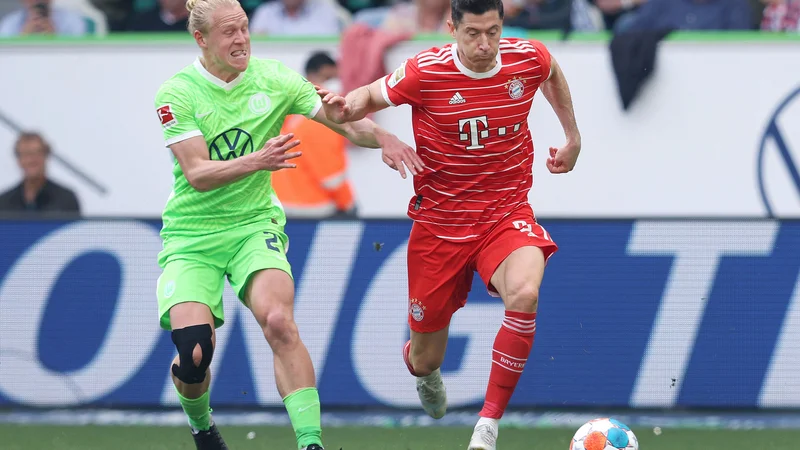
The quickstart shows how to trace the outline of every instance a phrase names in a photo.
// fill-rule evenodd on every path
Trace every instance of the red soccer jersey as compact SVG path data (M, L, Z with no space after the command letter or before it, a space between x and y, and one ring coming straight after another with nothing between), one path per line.
M466 68L457 57L457 44L450 44L422 52L407 60L395 71L382 81L383 98L391 105L409 104L412 108L412 119L417 151L429 169L414 179L415 197L410 200L408 216L440 238L456 241L467 241L480 238L497 222L518 208L528 204L528 194L533 182L532 170L534 154L533 144L528 125L528 117L534 96L542 82L548 79L550 72L550 54L543 44L537 41L510 38L501 40L496 66L487 73L476 73Z

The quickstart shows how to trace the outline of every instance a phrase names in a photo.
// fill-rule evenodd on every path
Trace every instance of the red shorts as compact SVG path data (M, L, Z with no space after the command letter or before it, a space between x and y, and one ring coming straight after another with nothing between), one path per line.
M535 220L531 208L527 206L517 210L499 222L482 239L466 242L454 242L439 238L417 223L412 226L407 252L409 297L409 326L414 332L427 333L443 329L449 325L452 315L465 304L472 285L474 274L476 270L491 294L498 295L491 283L491 278L498 267L512 252L521 247L534 246L542 250L546 260L557 251L558 247L548 234Z

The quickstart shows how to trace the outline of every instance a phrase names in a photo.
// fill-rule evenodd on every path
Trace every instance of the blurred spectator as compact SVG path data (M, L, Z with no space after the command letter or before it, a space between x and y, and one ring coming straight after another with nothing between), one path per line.
M407 3L400 3L388 9L382 22L380 28L386 31L395 33L444 33L449 34L449 29L446 22L450 17L450 0L414 0Z
M528 29L554 29L565 30L570 27L570 22L572 6L572 0L503 0L505 13L504 24L506 26Z
M765 5L761 27L762 30L775 32L782 31L792 31L796 32L800 31L800 0L761 0Z
M125 31L134 12L135 0L90 0L91 4L105 15L111 32Z
M607 30L614 30L616 21L624 15L631 13L648 0L592 0L595 5L602 11Z
M397 2L397 0L339 0L339 4L340 4L352 13L356 13L362 10L373 8L386 7L392 4Z
M529 30L552 30L586 32L598 32L606 29L602 12L589 0L503 0L505 15L503 35L507 37L519 37L526 38Z
M414 33L410 31L393 32L373 27L360 21L348 27L342 35L340 41L340 58L338 65L343 92L348 92L358 87L372 82L377 79L386 75L387 71L384 61L386 53L398 43L410 39Z
M283 36L335 35L341 33L341 28L336 8L333 3L323 0L275 0L261 5L255 10L250 21L250 33Z
M20 135L15 143L14 150L18 164L23 174L23 179L20 184L0 195L0 212L9 213L33 212L40 213L52 212L81 214L76 195L70 190L58 184L47 178L46 170L47 160L50 154L50 146L39 133L27 132Z
M746 30L752 28L751 7L747 0L648 0L623 24L617 24L616 32L672 29L677 30Z
M303 155L291 161L297 164L296 168L277 171L272 174L272 184L289 218L327 218L335 216L355 216L355 206L353 190L347 176L347 154L345 138L321 124L299 115L288 116L283 126L281 134L292 133L301 143L295 150L301 151ZM341 88L338 82L338 70L335 62L326 52L318 52L311 55L305 66L305 77L313 84L325 87L331 91L341 93Z
M131 19L128 28L131 31L156 32L181 31L186 32L188 24L189 11L186 8L186 0L158 0L158 6L150 10L135 14Z
M571 11L571 30L578 32L598 32L606 29L605 22L602 11L589 0L573 0Z
M386 74L384 63L384 55L397 44L410 38L419 33L449 34L447 21L450 17L450 0L415 0L407 3L398 3L391 7L361 10L354 18L355 24L347 28L340 38L340 59L339 66L343 88L345 92L362 85L367 84Z
M5 16L0 22L0 36L19 36L37 34L50 34L64 36L79 36L87 33L87 24L85 18L79 13L51 5L51 0L22 0L23 7Z

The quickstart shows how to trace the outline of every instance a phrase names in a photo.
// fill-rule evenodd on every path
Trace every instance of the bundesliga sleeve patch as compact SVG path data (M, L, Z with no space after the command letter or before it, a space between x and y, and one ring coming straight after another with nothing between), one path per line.
M401 81L405 78L406 60L401 65L401 66L396 69L391 76L388 82L388 87L393 88Z
M157 113L160 121L163 127L168 128L172 127L178 123L176 118L171 110L171 105L167 104L157 108Z

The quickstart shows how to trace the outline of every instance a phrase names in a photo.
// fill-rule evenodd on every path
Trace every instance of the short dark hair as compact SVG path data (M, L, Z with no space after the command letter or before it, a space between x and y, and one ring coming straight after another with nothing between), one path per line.
M323 51L319 51L313 53L307 61L304 69L306 75L318 72L322 67L327 66L336 66L336 63L333 59L327 52Z
M49 155L51 151L50 145L49 144L40 133L31 131L26 131L19 134L16 141L14 145L14 153L17 154L19 153L19 147L22 142L28 140L38 140L40 144L46 155Z
M451 0L451 13L453 24L457 26L461 21L465 13L470 13L476 15L480 15L490 11L496 10L501 20L504 18L504 12L502 0Z

